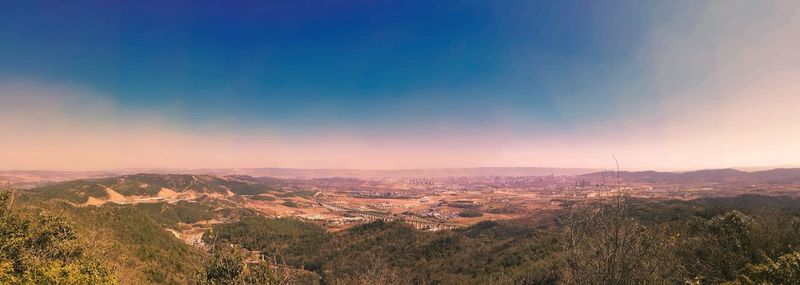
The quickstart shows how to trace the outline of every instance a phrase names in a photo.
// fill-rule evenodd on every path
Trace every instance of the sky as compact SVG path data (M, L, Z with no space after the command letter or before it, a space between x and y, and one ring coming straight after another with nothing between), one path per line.
M73 1L58 3L13 0L0 2L0 169L97 170L127 168L234 168L257 167L386 169L511 166L613 168L612 153L626 169L683 170L687 169L800 165L800 1Z

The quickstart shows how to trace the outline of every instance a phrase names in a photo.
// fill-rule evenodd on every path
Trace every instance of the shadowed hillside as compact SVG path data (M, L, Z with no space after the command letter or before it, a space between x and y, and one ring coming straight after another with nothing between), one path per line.
M800 168L789 168L787 169L776 169L760 171L748 172L732 169L724 169L704 170L685 172L667 172L645 171L636 172L622 171L618 173L609 171L605 172L599 172L582 175L582 177L598 182L605 180L610 185L619 174L620 182L662 183L697 183L701 182L714 183L800 183Z

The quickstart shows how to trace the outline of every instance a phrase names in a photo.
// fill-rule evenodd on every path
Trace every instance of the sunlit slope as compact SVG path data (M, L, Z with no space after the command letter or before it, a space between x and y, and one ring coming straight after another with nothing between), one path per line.
M255 195L268 192L275 188L248 177L240 176L219 177L208 175L168 174L137 174L117 177L88 180L78 180L58 183L27 190L39 200L62 199L75 204L101 204L108 201L123 203L132 203L151 198L174 198L182 194L188 198L196 198L203 195L229 196L234 194L247 195Z

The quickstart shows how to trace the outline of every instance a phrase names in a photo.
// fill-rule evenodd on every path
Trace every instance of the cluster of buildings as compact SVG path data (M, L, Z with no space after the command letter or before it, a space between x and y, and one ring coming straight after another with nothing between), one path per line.
M417 213L420 216L424 218L431 218L444 221L452 219L457 217L458 215L457 213L450 211L439 209L433 208L429 208L431 209L426 209L422 210Z

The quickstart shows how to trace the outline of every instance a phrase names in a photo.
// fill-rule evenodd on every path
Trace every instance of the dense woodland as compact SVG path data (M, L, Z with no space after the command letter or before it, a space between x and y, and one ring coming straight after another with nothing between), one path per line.
M323 282L335 284L373 283L416 284L680 284L686 283L717 284L729 282L735 284L790 284L800 277L797 248L800 244L800 200L757 196L743 196L735 198L710 199L685 202L612 201L579 203L566 210L534 218L509 221L485 221L463 230L434 232L418 231L400 222L387 223L376 222L341 232L329 233L288 220L283 221L255 217L217 227L204 238L242 245L250 250L262 250L262 254L293 267L306 269L317 273ZM296 224L295 230L287 231L282 228Z
M559 211L541 212L527 218L503 221L485 221L464 229L434 232L417 230L401 222L374 222L338 232L329 232L320 226L294 219L276 219L261 217L250 211L219 211L212 200L195 203L160 203L129 205L108 204L97 207L76 207L62 200L38 200L19 194L16 202L6 190L3 194L0 230L0 283L39 284L84 284L88 283L165 284L517 284L799 284L800 274L800 200L783 197L749 196L681 201L644 201L625 198L576 202ZM210 253L185 244L164 229L211 218L228 217L232 222L215 225L202 239L213 246ZM257 263L244 262L248 256L245 250L261 252Z

